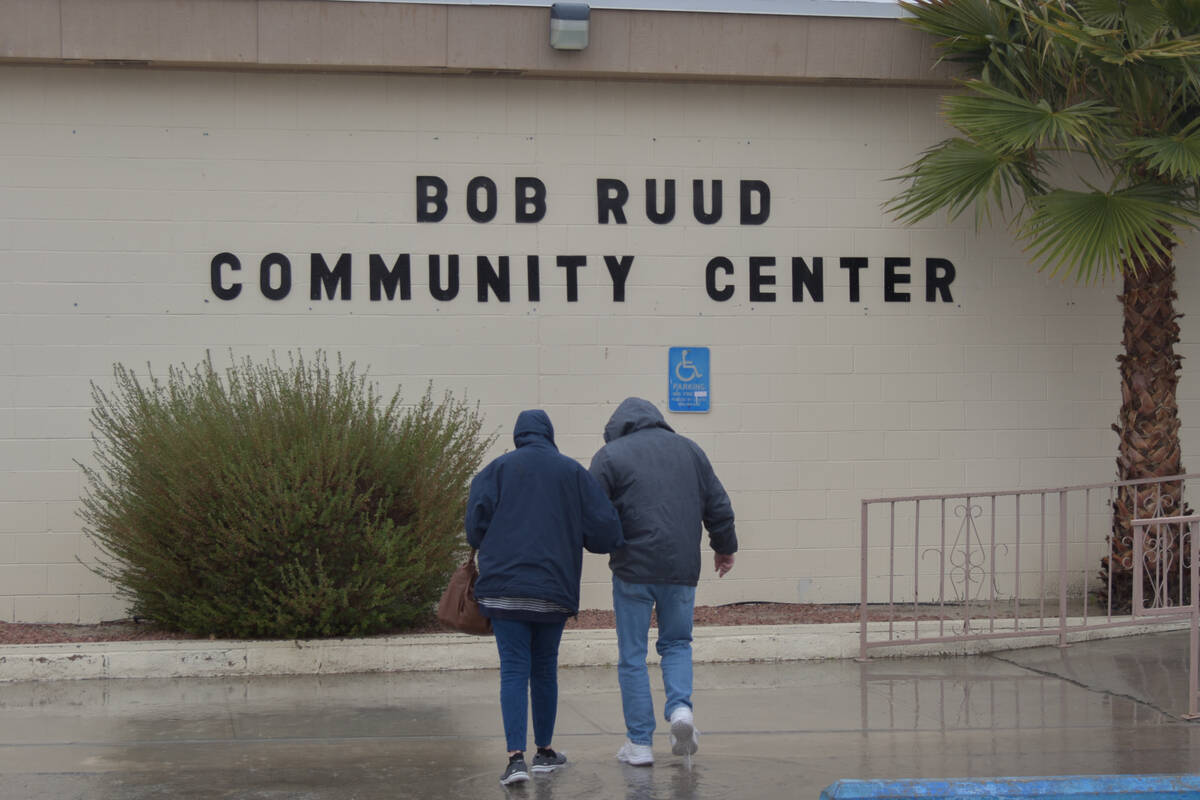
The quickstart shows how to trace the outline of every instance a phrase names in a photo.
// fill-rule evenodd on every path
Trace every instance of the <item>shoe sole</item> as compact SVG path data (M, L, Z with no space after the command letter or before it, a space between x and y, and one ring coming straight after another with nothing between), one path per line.
M566 764L557 764L555 765L541 765L532 767L531 771L536 774L540 774L549 773L566 766Z
M502 785L509 785L515 783L525 782L529 780L529 774L522 772L512 774L506 779L501 779L500 781Z
M618 754L617 759L622 763L628 764L632 766L652 766L654 762L653 758L641 760L637 760Z
M671 724L672 751L674 755L681 756L694 755L698 749L697 733L693 723L681 721Z

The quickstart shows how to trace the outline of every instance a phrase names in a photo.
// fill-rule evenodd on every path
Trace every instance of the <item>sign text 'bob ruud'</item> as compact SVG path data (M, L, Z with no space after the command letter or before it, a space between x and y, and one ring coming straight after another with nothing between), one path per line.
M722 254L707 259L702 272L706 293L716 303L734 300L743 288L750 303L825 301L825 258L793 256L779 260L774 256L750 256L737 262ZM424 259L428 280L424 287L436 301L449 302L460 296L462 264L460 253L414 255L410 252L367 254L367 288L372 302L413 300L413 261ZM476 302L511 302L513 261L524 259L526 300L540 303L543 256L475 255ZM344 251L332 259L321 253L308 253L309 300L352 300L354 255ZM416 222L437 224L450 213L450 187L442 177L425 175L416 177ZM597 225L628 225L630 192L625 181L599 177L595 187ZM274 251L259 259L257 281L259 292L268 300L281 301L290 296L293 284L292 259ZM533 225L545 219L548 195L545 183L536 177L518 177L514 180L513 222ZM739 225L762 225L770 218L771 187L763 180L739 180L737 210ZM215 297L232 302L242 294L242 258L228 251L215 255L210 262L210 286ZM499 215L498 185L490 177L478 176L467 182L465 211L472 223L487 224ZM724 189L722 180L692 180L692 217L702 225L714 225L724 217ZM906 256L883 256L882 301L891 303L912 301L912 259ZM645 221L658 226L674 222L677 215L676 180L665 179L660 193L657 178L645 180ZM924 259L924 302L952 303L951 285L957 273L953 264L943 257ZM627 282L635 263L635 255L601 255L609 279L613 302L625 302ZM547 255L546 262L564 271L566 302L579 301L579 270L591 266L587 255ZM839 257L836 265L847 274L847 300L862 301L861 274L872 266L868 257ZM779 268L790 281L790 291L778 291Z

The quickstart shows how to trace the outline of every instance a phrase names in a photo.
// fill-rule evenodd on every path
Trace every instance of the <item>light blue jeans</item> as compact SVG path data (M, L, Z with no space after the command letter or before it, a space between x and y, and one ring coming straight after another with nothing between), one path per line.
M646 659L652 609L657 611L658 634L656 648L661 658L661 668L666 698L664 718L669 720L671 713L680 706L692 707L693 670L692 665L692 634L695 587L670 584L639 584L626 582L613 575L613 600L619 652L618 676L628 738L636 744L650 745L655 727L655 718Z

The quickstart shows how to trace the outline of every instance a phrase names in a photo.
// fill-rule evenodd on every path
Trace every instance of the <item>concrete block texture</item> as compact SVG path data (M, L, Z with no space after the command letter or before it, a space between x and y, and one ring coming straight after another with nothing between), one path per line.
M1120 314L1112 286L1048 286L1002 229L975 231L935 220L910 232L880 211L879 178L897 173L945 132L924 117L937 111L938 87L728 84L723 76L764 77L771 69L871 74L905 61L903 41L881 22L854 47L829 46L861 20L781 20L807 32L777 52L733 52L715 40L705 18L636 12L595 13L597 50L572 63L561 52L516 62L543 45L543 10L385 4L216 0L192 4L0 1L0 10L32 31L55 9L80 58L181 54L200 67L220 56L221 71L4 64L0 74L0 620L70 621L112 618L124 608L84 565L96 557L75 515L86 486L78 463L91 464L90 383L109 389L114 362L162 373L170 364L321 348L367 368L386 393L401 384L410 400L428 384L478 401L503 453L517 411L538 406L552 415L562 451L586 464L602 443L603 426L622 398L636 394L657 403L675 429L702 444L729 490L741 528L741 557L727 579L701 581L699 601L853 602L858 598L857 517L861 499L893 494L1101 482L1111 477ZM709 347L711 410L700 415L669 412L668 349ZM608 607L607 567L590 560L583 591L584 607ZM491 74L395 74L393 43L413 62L469 73L486 56ZM135 7L145 23L114 32L105 51L85 53L87 30L107 31ZM775 34L765 19L734 19L730 41L750 43ZM253 10L223 41L178 42L185 30L212 30ZM713 81L621 80L637 69L680 78L717 64ZM479 12L506 35L474 44L467 26ZM626 37L620 66L599 45L602 37ZM340 57L362 42L360 58L380 67L368 75ZM1180 281L1180 309L1195 303L1200 281ZM1183 381L1180 404L1193 410L1200 381ZM337 287L321 279L344 256L348 268ZM1197 349L1190 315L1182 320L1185 354ZM396 270L390 298L372 261ZM640 42L671 35L652 62ZM1185 452L1192 452L1197 428L1184 425ZM535 82L508 70L554 72ZM13 46L0 25L0 59Z
M3 0L0 4L0 18L4 18L4 24L0 26L0 56L5 58L17 56L45 59L56 59L62 57L60 32L61 22L59 3L42 0Z
M591 13L589 47L568 53L550 48L546 7L395 3L349 3L324 0L5 0L0 3L0 58L24 62L105 62L125 65L247 67L280 69L507 74L579 77L623 77L785 82L838 80L860 82L945 84L953 72L936 62L929 41L894 19L813 17L798 15L724 14L597 9Z
M253 58L258 49L256 4L235 0L196 0L192 2L162 2L158 0L124 0L98 3L91 0L57 0L43 5L59 8L61 16L62 57L69 59L190 62L224 62L245 63Z

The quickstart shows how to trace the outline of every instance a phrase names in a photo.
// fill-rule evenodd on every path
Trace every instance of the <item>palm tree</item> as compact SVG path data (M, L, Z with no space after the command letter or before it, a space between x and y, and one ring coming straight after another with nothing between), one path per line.
M1176 392L1181 359L1174 351L1179 338L1173 253L1180 228L1200 228L1200 3L1195 0L902 0L914 26L936 37L941 57L963 66L962 91L944 98L942 113L958 134L927 150L897 178L907 185L887 206L901 222L914 223L944 208L952 218L973 207L977 225L995 212L1005 219L1042 269L1054 274L1067 269L1080 282L1121 276L1124 351L1118 358L1122 393L1117 464L1119 481L1183 474ZM1116 497L1112 535L1113 564L1104 558L1102 574L1120 605L1131 597L1132 539L1129 519L1146 513L1156 494L1125 491ZM1181 507L1182 485L1165 484L1160 498L1171 514Z

